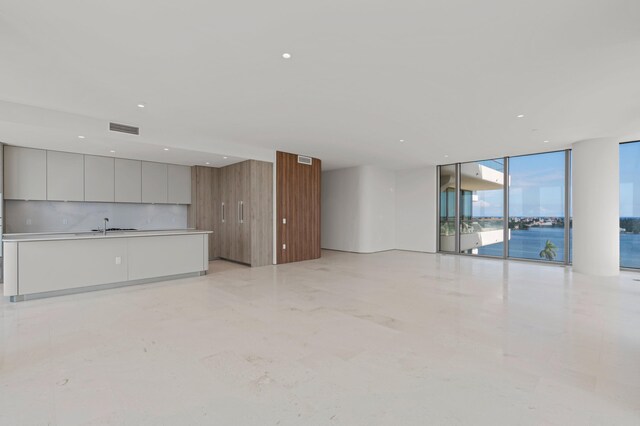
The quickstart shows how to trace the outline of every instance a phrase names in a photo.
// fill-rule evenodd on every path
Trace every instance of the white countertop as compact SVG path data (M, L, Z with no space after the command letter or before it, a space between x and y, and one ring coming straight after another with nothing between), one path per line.
M110 231L105 235L101 232L54 233L32 233L10 234L4 234L2 238L4 242L19 242L38 241L71 240L92 239L115 238L148 237L174 235L205 234L214 233L212 231L189 229L174 229L172 230L151 230L129 231Z

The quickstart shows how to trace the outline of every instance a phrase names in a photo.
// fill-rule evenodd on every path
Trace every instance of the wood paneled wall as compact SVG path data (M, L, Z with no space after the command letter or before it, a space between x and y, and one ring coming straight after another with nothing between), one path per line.
M321 257L321 225L320 220L321 192L321 161L313 157L312 165L298 164L298 155L281 152L276 152L276 173L277 241L277 264L314 259ZM286 218L286 225L282 222ZM287 248L282 248L285 243Z

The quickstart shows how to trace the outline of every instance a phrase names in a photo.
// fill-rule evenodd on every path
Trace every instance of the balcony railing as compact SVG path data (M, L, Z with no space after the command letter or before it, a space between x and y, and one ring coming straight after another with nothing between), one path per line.
M460 234L469 234L489 231L502 230L504 225L503 219L487 219L474 218L470 219L462 219L460 226ZM441 218L440 235L445 236L455 236L455 220L451 219L447 220Z

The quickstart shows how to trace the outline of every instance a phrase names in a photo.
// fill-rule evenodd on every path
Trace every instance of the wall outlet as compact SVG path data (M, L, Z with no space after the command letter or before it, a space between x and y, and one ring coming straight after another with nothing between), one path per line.
M283 218L282 221L283 224L286 224L287 222L286 218Z
M26 225L32 225L32 220L29 218L27 218L26 221Z
M122 260L120 256L116 256L118 257L115 257L115 263L116 265L120 265L122 262Z
M66 225L68 224L68 220L67 218L63 218L62 223L64 224L62 225Z
M286 250L286 244L283 244L282 247L283 250Z

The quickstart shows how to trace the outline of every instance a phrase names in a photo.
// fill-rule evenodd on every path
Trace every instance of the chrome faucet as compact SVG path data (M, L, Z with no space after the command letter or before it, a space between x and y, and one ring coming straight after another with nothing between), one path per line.
M103 234L105 237L107 233L107 224L109 221L109 219L105 217L104 219L104 223Z

